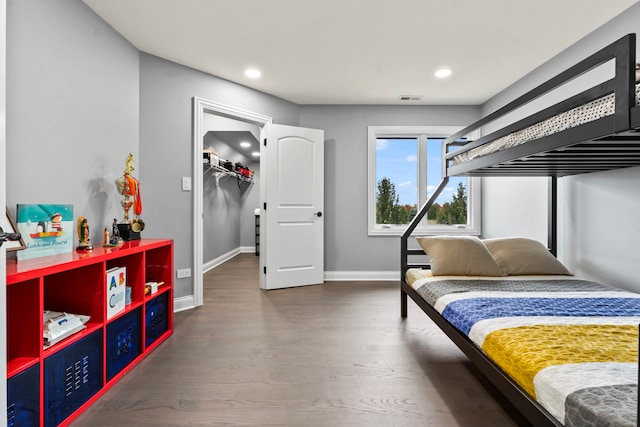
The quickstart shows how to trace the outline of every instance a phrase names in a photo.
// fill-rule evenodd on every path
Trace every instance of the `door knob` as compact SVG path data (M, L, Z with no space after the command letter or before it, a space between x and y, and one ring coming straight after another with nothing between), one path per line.
M322 212L319 211L319 212L313 214L316 215L317 217L321 217L322 216Z

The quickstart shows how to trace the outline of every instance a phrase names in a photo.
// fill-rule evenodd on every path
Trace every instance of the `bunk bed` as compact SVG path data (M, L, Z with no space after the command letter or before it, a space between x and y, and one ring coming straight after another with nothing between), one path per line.
M432 260L423 261L426 251L422 249L409 249L409 241L415 242L413 233L452 176L549 176L548 254L557 255L557 181L559 177L630 167L640 166L640 84L636 83L638 71L636 64L636 34L628 34L506 105L447 139L443 146L443 180L409 224L401 239L401 317L407 317L408 296L421 308L534 426L562 426L565 422L536 399L518 380L513 378L472 339L459 324L443 315L443 307L436 307L438 297L443 296L415 288L432 280L430 271ZM604 64L611 64L615 67L614 77L543 109L474 140L468 137L491 127L522 107ZM469 288L464 283L453 280L453 292L464 292L454 287ZM553 276L547 277L537 276L536 279L551 279L554 284L562 281L563 277ZM505 277L487 278L480 279L504 281ZM465 279L445 276L434 279ZM635 394L632 400L636 406L639 400ZM634 344L635 359L637 361L637 344ZM475 281L479 277L468 277Z

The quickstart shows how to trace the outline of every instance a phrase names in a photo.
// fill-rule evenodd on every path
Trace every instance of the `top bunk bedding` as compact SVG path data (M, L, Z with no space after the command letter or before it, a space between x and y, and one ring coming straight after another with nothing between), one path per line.
M449 138L445 142L445 176L463 175L468 176L498 175L503 176L523 175L530 176L564 176L640 165L640 86L637 82L635 34L629 34L599 51L560 74ZM610 61L615 63L615 76L580 93L475 140L465 139L485 129L487 125L501 119L542 96L550 93L567 83Z
M496 139L491 142L457 155L453 157L453 164L458 165L471 160L509 148L558 133L615 114L615 97L613 93L598 99L561 113L526 128ZM640 105L640 84L635 85L635 105Z

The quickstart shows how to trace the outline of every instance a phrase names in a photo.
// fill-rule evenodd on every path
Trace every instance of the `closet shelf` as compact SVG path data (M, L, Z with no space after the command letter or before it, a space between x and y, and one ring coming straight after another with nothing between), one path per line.
M205 174L210 171L214 173L223 174L223 175L237 178L239 182L245 182L251 184L254 182L253 177L247 177L243 175L236 172L230 171L227 169L220 166L208 164L204 164L203 166Z

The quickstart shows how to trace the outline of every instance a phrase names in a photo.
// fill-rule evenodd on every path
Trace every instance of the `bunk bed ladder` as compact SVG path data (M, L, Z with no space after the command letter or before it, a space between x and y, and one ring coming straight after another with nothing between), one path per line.
M424 252L420 249L408 249L408 239L423 218L439 196L448 183L450 177L444 176L436 189L414 217L401 237L401 281L404 281L406 273L409 268L408 257L410 255L424 255ZM406 318L407 316L407 294L401 290L401 317Z

